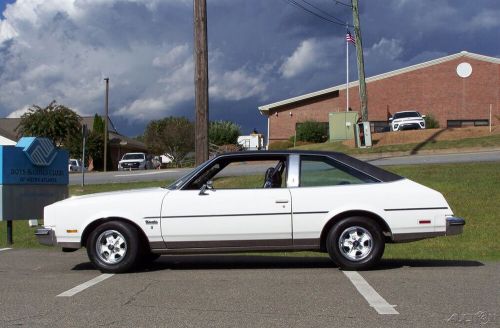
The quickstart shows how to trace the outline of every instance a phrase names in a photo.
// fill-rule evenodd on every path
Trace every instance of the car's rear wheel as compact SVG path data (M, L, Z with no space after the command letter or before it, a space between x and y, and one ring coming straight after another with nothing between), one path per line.
M122 273L130 270L135 266L140 250L140 240L137 230L129 224L119 221L110 221L100 225L91 232L87 244L87 251L90 261L101 271L111 273Z
M382 256L385 248L385 243L383 234L379 225L371 219L363 217L351 217L342 220L334 225L329 232L327 237L326 244L327 250L331 258L340 268L350 270L361 270L371 268L377 264Z

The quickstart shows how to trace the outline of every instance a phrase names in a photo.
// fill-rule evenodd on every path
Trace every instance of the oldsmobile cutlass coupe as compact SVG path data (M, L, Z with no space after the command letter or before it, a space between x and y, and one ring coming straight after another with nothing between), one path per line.
M466 221L454 216L450 206L439 192L402 177L341 153L281 151L255 151L223 154L208 161L167 187L94 194L69 198L45 207L43 228L37 230L36 234L42 244L61 246L64 252L85 247L92 263L103 272L125 272L133 269L135 265L153 260L162 254L180 254L283 250L289 251L308 250L326 252L340 268L354 270L366 269L376 265L383 254L386 243L407 242L436 236L460 234Z

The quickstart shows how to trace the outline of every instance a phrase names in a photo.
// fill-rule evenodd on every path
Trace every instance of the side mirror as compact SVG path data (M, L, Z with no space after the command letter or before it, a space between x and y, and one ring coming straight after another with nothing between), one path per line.
M392 121L393 119L393 117L391 117L390 116L389 121Z
M422 118L425 118L427 116L425 115L421 115Z
M208 195L207 190L213 190L215 191L213 187L213 181L211 180L209 180L202 186L200 190L199 195L204 196L204 195Z

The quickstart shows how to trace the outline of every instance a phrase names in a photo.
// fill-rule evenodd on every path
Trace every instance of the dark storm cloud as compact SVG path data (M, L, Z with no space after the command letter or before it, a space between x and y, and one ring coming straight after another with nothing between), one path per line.
M192 0L108 0L33 0L17 2L8 7L0 21L0 113L4 116L21 114L26 107L34 103L44 105L55 99L87 115L103 111L104 77L110 77L111 115L119 130L128 135L140 134L149 120L174 115L194 117ZM285 0L208 0L210 103L210 119L230 119L241 125L245 134L255 128L264 132L268 124L256 108L261 105L340 84L345 82L345 27L325 22L295 7ZM361 0L361 17L366 73L370 76L465 50L491 56L500 55L499 28L500 6L496 0L467 1L420 1L398 0L373 1ZM342 20L352 21L351 10L330 0L306 0ZM350 47L351 81L356 79L354 47Z

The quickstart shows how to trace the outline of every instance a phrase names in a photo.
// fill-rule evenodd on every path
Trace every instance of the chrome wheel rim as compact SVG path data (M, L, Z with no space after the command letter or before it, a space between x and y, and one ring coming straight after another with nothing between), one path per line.
M123 235L119 232L115 230L107 230L102 232L97 239L95 247L96 248L96 252L100 260L107 264L112 265L121 262L126 254L127 250L127 244L126 240Z
M339 249L341 254L346 258L351 261L357 262L362 260L366 258L371 252L373 248L373 238L369 231L362 227L357 226L353 226L348 228L344 230L340 236L338 243Z

